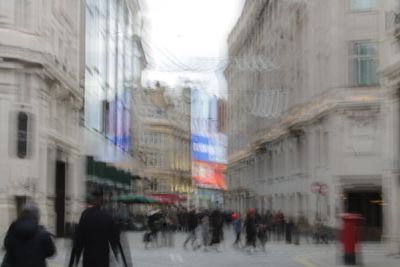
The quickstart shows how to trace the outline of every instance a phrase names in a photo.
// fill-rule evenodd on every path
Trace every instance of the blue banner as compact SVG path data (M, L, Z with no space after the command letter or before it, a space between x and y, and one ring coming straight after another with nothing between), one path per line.
M207 137L203 136L195 135L191 135L192 149L192 160L208 161L210 160L209 155L209 140Z

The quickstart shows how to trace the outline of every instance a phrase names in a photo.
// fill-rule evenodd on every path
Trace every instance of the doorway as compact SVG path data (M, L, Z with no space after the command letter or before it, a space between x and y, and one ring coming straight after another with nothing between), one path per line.
M357 213L362 215L364 219L363 224L363 232L362 230L363 239L367 241L379 241L381 238L383 221L382 206L383 203L381 190L376 191L368 191L362 192L358 191L351 191L347 192L347 202L345 206L347 212L353 213Z
M56 166L55 189L55 194L56 192L55 200L56 222L56 233L57 237L64 237L65 235L65 191L66 185L65 186L66 171L66 163L62 161L56 161Z
M16 209L17 213L16 215L17 219L19 217L21 213L23 208L28 201L28 197L24 196L17 196L15 197L16 205Z

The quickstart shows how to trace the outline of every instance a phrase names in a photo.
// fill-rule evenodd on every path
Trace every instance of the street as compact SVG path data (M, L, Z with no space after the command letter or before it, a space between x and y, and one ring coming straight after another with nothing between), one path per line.
M129 240L133 261L134 267L218 267L222 266L237 267L251 266L256 267L260 266L267 267L296 267L339 266L337 259L337 248L336 244L324 245L302 244L298 246L287 244L283 242L268 242L266 252L260 251L250 255L246 252L241 250L235 250L231 245L233 242L233 236L230 231L226 231L226 240L221 246L220 253L214 250L206 252L201 249L196 251L190 250L185 250L182 245L186 236L185 234L179 233L175 235L175 248L159 248L145 249L142 242L143 232L132 232L127 235ZM364 266L371 267L386 266L384 267L398 266L400 260L394 256L388 257L385 253L384 246L378 243L365 244L363 250ZM57 240L58 252L57 257L49 261L49 266L54 267L67 266L69 254L69 246L63 245L64 240Z

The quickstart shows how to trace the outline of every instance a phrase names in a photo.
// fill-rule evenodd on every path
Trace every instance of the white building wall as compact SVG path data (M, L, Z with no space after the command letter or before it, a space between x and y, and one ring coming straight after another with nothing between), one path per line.
M349 0L335 1L306 1L310 4L301 4L290 1L247 1L241 17L231 33L229 40L231 62L225 71L228 80L229 112L229 166L228 170L231 206L238 206L235 202L241 203L239 194L255 191L259 199L268 199L268 208L285 212L289 216L306 215L310 222L314 221L317 210L317 197L311 190L312 182L322 182L328 185L328 193L318 203L321 214L327 224L336 227L339 214L345 210L345 194L348 190L381 189L384 198L383 211L384 216L383 239L391 241L399 239L391 234L398 233L398 213L392 204L398 202L398 187L392 187L398 180L398 131L394 122L398 119L397 101L393 101L381 71L393 57L387 55L389 44L385 43L385 1L378 1L379 5L371 10L359 12L350 9ZM378 43L379 83L375 86L354 86L351 79L350 58L350 44L366 40ZM251 93L261 89L285 88L287 95L287 105L278 117L259 117L254 123L251 112L240 109L239 102L245 102ZM275 62L280 68L272 71L260 69L250 75L248 71L235 65L235 59L244 55L256 56L261 54ZM260 160L257 166L257 183L237 184L243 177L238 170L239 166L249 166L245 160L254 157L261 159L271 154L271 162ZM242 129L246 129L245 136L241 141L237 141ZM252 74L263 78L249 80ZM253 12L262 12L258 16L254 16ZM254 133L250 129L259 129ZM241 207L242 211L248 207Z
M55 231L54 185L55 175L54 171L55 159L61 160L67 163L66 185L68 189L72 184L82 189L81 182L80 150L77 142L80 135L79 118L79 111L82 101L82 93L78 81L79 65L80 1L67 1L2 1L0 7L0 75L1 79L0 90L1 129L0 134L0 172L4 175L0 177L1 190L0 195L0 231L4 232L12 220L16 218L16 196L26 196L39 204L42 215L42 222L51 232ZM16 152L17 130L16 111L26 111L29 115L29 123L31 127L28 132L28 154L26 158L18 158ZM77 216L78 211L83 203L82 192L67 190L66 196L67 202L66 222L72 222ZM63 151L57 157L55 150Z

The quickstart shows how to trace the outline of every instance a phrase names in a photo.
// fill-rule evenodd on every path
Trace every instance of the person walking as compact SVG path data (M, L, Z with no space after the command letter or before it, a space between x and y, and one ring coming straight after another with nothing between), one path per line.
M149 241L146 245L146 249L148 244L149 242L154 247L158 247L159 245L158 238L158 234L162 225L162 214L159 209L155 209L148 212L147 217L147 222L149 230Z
M242 220L240 216L241 215L237 213L233 213L232 215L233 223L233 227L236 238L235 241L233 245L236 247L238 247L240 243L241 232L242 228Z
M247 214L244 225L246 232L246 246L248 250L248 254L252 252L252 248L254 251L256 247L256 233L257 235L255 217L254 213L254 209L250 208L249 207Z
M286 243L290 244L292 243L292 239L294 226L294 221L292 217L289 217L288 221L286 222L285 233L285 237Z
M4 245L6 252L1 266L14 267L46 267L46 259L54 255L56 251L56 249L50 233L45 228L39 224L39 209L34 204L26 204L23 208L19 218L11 224L6 234L4 241Z
M220 208L217 208L211 213L210 218L210 223L212 235L210 246L213 246L218 252L218 247L220 243L223 238L223 224L224 222L222 212L218 209Z
M209 236L210 231L209 220L208 212L206 211L204 211L201 216L200 219L201 225L201 229L202 243L204 251L208 251L208 246L210 242L209 239L210 239Z
M190 240L193 249L194 247L194 243L196 240L197 239L196 234L196 229L198 226L198 218L195 207L194 209L193 207L188 214L187 217L187 223L188 235L183 245L184 249L187 249L187 244Z
M83 211L77 229L69 263L69 267L77 266L78 264L83 250L83 267L110 267L110 246L117 260L118 258L118 250L120 251L123 259L124 257L119 238L119 234L117 225L114 222L111 215L100 208L103 203L103 191L97 191L93 193L95 201L93 206ZM127 266L126 261L123 261L125 267Z

